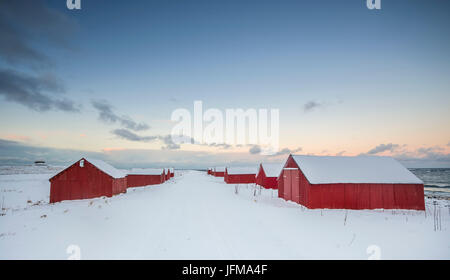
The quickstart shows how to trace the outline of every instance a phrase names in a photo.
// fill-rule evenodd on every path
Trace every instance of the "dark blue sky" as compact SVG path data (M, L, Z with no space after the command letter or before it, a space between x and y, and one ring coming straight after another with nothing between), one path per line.
M230 96L234 92L249 101L261 90L280 84L280 90L297 90L304 86L307 90L321 83L339 83L343 80L352 83L371 77L377 80L386 78L382 72L391 71L400 76L412 74L406 67L421 67L444 71L448 70L449 29L442 26L450 26L449 1L383 1L382 11L367 10L364 0L326 1L134 1L125 3L121 1L95 1L83 0L81 11L69 11L65 9L63 1L51 1L79 24L79 32L75 33L74 48L80 49L77 53L59 58L61 63L68 66L67 73L72 75L95 78L96 82L88 80L91 84L106 84L108 80L123 80L115 89L130 89L139 91L144 83L173 95L191 97L191 91L197 91L200 98L220 98L226 90ZM271 100L270 93L262 95Z

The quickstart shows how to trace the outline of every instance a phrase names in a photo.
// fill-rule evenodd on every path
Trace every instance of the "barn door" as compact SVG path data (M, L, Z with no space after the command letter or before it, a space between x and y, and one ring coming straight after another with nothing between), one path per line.
M291 200L291 174L289 169L285 169L284 171L283 169L283 189L284 193L283 194L283 198L286 200Z
M283 191L284 199L286 200L290 200L295 202L300 203L300 191L299 184L300 178L298 169L291 168L287 168L283 170Z

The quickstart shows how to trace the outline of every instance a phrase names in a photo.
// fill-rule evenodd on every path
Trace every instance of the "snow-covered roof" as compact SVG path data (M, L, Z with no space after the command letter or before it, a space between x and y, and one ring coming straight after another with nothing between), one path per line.
M87 161L105 173L116 179L120 178L124 178L127 174L125 171L116 169L116 168L109 164L101 160L92 158L83 158Z
M407 169L394 159L390 157L372 156L357 156L353 157L339 156L319 156L293 155L293 158L311 184L342 183L384 183L423 184L423 182Z
M133 168L132 170L128 172L128 174L133 175L162 175L164 170L160 168Z
M257 172L257 168L256 166L254 167L227 167L227 173L230 174L255 174L255 176Z
M216 172L225 172L225 167L215 167L212 169Z
M282 170L284 165L283 163L261 163L263 169L267 177L278 177Z

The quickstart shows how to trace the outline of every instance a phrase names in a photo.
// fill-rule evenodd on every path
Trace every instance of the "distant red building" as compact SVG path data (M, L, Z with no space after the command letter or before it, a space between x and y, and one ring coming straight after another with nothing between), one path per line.
M165 169L163 169L163 177L162 175L163 182L165 182L167 177L167 170Z
M255 183L256 177L257 168L255 167L227 167L225 171L224 177L224 181L228 184L244 184Z
M351 157L327 157L290 155L285 164L278 181L279 197L296 202L310 208L347 209L408 209L421 210L425 209L423 182L399 163L392 158L388 157L365 156Z
M218 177L224 177L225 173L225 167L214 167L213 171L212 175L213 173L213 176Z
M71 200L86 199L104 196L110 197L117 194L126 192L127 184L126 173L117 169L110 165L100 160L87 158L83 158L78 161L51 178L49 180L51 184L50 189L50 203L53 203L65 200Z
M277 189L278 187L278 183L277 179L281 172L283 168L283 164L281 163L261 163L259 167L258 172L256 176L256 184L268 189Z
M170 168L166 168L165 180L167 181L168 180L171 178L171 173Z
M164 183L164 170L162 169L133 169L128 173L127 178L127 186L128 188L133 187L137 187L151 185L160 184Z

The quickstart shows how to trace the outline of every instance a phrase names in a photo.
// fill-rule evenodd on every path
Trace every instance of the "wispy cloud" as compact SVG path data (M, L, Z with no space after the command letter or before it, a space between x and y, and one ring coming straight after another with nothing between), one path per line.
M270 157L274 157L284 155L293 154L302 151L302 149L303 148L299 147L295 149L284 148L272 154L268 155ZM254 145L249 149L249 153L255 155L255 154L259 154L264 150L258 145Z
M306 103L305 103L303 107L304 112L310 112L324 105L324 103L314 101L310 101Z
M215 147L224 149L228 149L232 147L232 145L224 143L211 143L207 144L203 144L210 147Z
M299 152L303 150L301 149L303 148L299 147L295 149L284 148L270 156L278 156L283 155L294 154Z
M4 97L7 101L15 102L37 111L46 111L54 109L57 110L71 112L77 112L80 110L80 106L68 99L53 95L56 94L64 93L66 88L55 78L49 75L45 76L31 76L11 70L4 70L0 69L0 95Z
M391 156L405 164L406 166L413 167L450 167L450 154L446 152L446 148L442 146L422 147L415 149L409 149L407 145L403 144L404 145L389 143L387 144L381 144L377 146L365 153L359 155L375 155L386 152Z
M436 166L441 167L450 167L450 154L446 152L444 148L439 146L435 146L431 147L422 147L411 151L406 149L393 154L393 157L411 166L417 166L422 167L426 163L428 164L423 167L432 167Z
M324 108L330 106L341 104L344 102L342 99L338 98L336 99L327 100L325 101L321 101L311 100L307 102L303 105L303 109L304 113L307 113L312 112L318 109Z
M127 116L123 115L121 116L113 112L113 107L105 100L92 100L91 102L93 107L98 111L100 120L106 123L118 123L125 128L130 130L137 131L141 131L149 129L151 127L145 123L138 123Z
M199 168L216 165L240 165L257 164L258 162L267 161L269 158L261 155L249 155L247 152L243 153L211 153L198 151L168 150L161 149L157 150L112 149L107 149L103 152L92 152L79 150L63 149L44 147L39 147L15 141L0 139L0 165L7 165L29 164L40 158L52 164L64 165L72 163L83 156L95 157L106 160L118 167L127 167L131 166L136 167L166 166L169 164L176 167L191 168ZM450 167L450 154L446 154L442 147L423 147L410 152L406 151L401 154L396 154L394 157L399 160L408 167Z
M129 130L125 129L116 129L112 131L112 133L122 139L135 142L150 142L158 140L165 144L160 148L162 149L175 150L180 148L180 145L175 143L172 139L171 135L167 135L163 136L159 135L153 136L141 136Z
M367 152L367 154L372 155L373 155L388 151L392 152L401 146L397 144L387 143L389 144L381 144L372 149Z
M162 149L169 150L175 150L180 149L180 145L173 142L171 135L167 135L165 136L161 136L157 137L166 145L162 147Z
M249 149L249 153L252 154L260 154L262 150L260 146L259 145L255 145L253 146Z
M123 129L116 129L112 131L111 132L111 133L123 139L136 142L149 142L158 139L158 137L156 136L140 136L135 133L130 131L131 130Z

